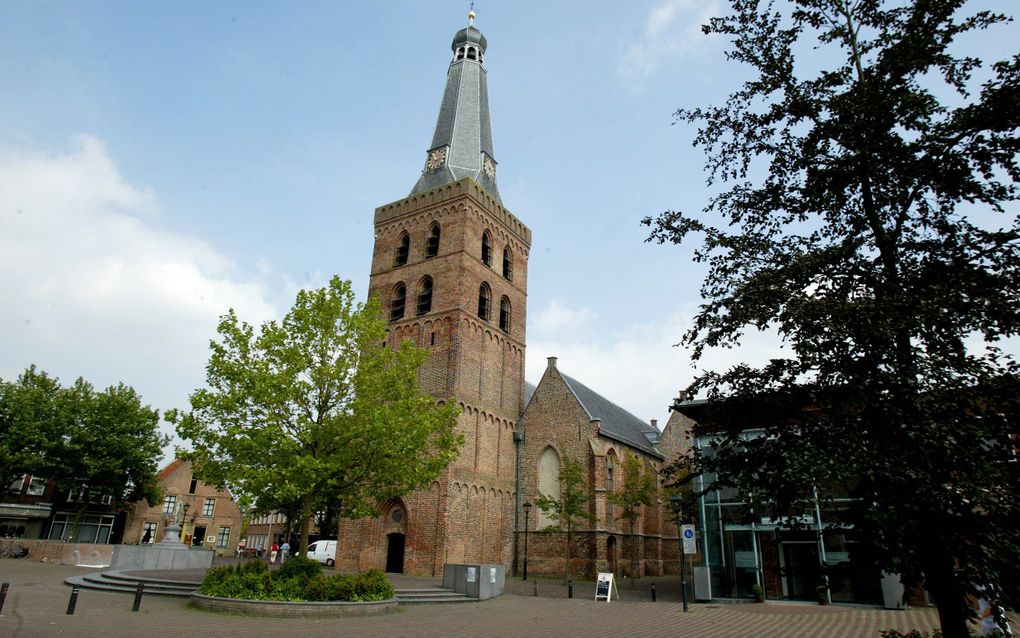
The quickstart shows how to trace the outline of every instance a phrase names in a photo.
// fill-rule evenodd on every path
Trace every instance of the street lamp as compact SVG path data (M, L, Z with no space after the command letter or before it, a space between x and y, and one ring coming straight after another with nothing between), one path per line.
M670 497L670 505L672 510L676 515L678 534L679 551L681 584L682 599L684 612L689 611L686 588L685 573L685 554L683 550L683 541L681 524L683 503L682 498L679 494L675 494Z
M183 503L182 530L182 543L186 534L187 514L190 507L190 503Z
M528 574L528 540L529 516L532 506L531 502L525 502L522 507L524 512L525 520L525 540L524 549L523 572L523 580L527 580Z

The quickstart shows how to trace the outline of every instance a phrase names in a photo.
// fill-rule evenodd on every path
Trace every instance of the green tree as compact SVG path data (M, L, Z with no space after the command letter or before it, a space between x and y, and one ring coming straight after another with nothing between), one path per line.
M641 461L635 454L627 454L624 460L623 467L623 485L621 489L609 493L608 498L610 503L620 508L616 516L628 522L630 540L631 570L630 576L632 585L634 576L638 573L637 542L635 532L636 523L641 514L643 508L652 504L657 492L657 482L655 472L642 472Z
M327 502L337 502L343 516L356 517L373 513L377 503L427 485L455 458L462 440L454 431L458 407L453 401L441 405L418 388L417 373L428 353L406 341L395 349L382 346L388 329L375 299L356 306L350 283L334 277L326 288L299 292L294 305L282 322L268 321L257 332L231 311L221 319L207 370L207 387L191 394L191 412L167 414L181 438L192 443L192 450L179 453L192 461L203 480L228 487L249 503L299 504L300 547L307 548L309 518Z
M587 469L583 463L570 457L563 457L559 475L560 495L539 494L535 502L536 506L555 521L555 525L545 530L564 532L566 557L565 566L565 580L569 581L571 576L572 542L573 529L580 523L591 520L590 507L591 493L587 475Z
M751 68L751 78L721 106L678 110L678 121L700 125L694 144L706 148L709 183L719 189L701 215L672 210L650 220L653 241L678 243L700 237L694 260L707 264L700 310L684 340L696 362L708 348L737 346L747 330L771 328L784 340L784 353L761 367L746 365L700 375L688 390L718 401L711 417L727 434L712 455L700 456L699 472L714 472L781 516L811 497L812 486L839 486L856 498L846 517L878 568L923 578L937 600L943 634L949 638L966 636L966 592L979 582L995 582L1015 604L1020 590L1018 469L1007 441L1016 430L1016 364L995 345L1020 330L1020 234L1015 205L1019 177L1020 56L989 64L968 52L982 31L1009 20L1002 15L968 11L963 0L796 0L780 5L733 0L730 15L712 19L705 29L732 42L726 57ZM736 431L750 413L768 435L741 442Z
M56 398L60 390L59 382L40 371L33 365L24 372L13 382L0 381L0 494L22 475L48 476L51 471L50 464L55 458L55 446L63 438L65 421L58 414Z
M71 534L75 534L80 518L91 504L109 496L113 507L120 508L142 499L155 506L161 496L158 486L158 461L169 438L159 433L159 412L141 403L141 398L133 388L120 383L100 392L80 377L74 384L57 394L58 411L68 420L65 435L57 447L57 457L52 460L50 477L54 479L59 489L70 494L76 505L76 515Z

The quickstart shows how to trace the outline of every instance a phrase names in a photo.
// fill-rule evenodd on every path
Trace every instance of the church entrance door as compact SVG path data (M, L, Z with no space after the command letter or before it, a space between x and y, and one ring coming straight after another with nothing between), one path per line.
M386 573L404 573L404 561L405 539L404 534L398 533L392 533L387 535L388 544L387 545L387 552Z
M615 574L616 570L616 540L614 536L609 536L606 545L606 549L607 553L606 558L610 571Z

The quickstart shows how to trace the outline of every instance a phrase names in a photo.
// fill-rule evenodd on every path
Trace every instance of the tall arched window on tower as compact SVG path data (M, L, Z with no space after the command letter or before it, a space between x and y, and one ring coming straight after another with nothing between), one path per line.
M487 321L490 319L491 298L491 290L487 283L483 282L479 288L478 305L478 317Z
M405 314L406 300L406 288L405 283L401 282L396 285L394 289L390 312L390 321L394 321L402 318Z
M505 279L509 280L513 280L512 263L512 255L508 247L503 250L503 257L502 274Z
M431 311L433 290L433 281L431 277L426 276L421 282L419 286L419 292L417 302L417 314L422 315Z
M425 251L425 258L432 258L437 256L439 251L440 235L440 228L439 224L433 224L429 230L426 242Z
M540 494L557 501L561 499L561 489L559 477L560 469L560 458L553 448L547 447L540 457L538 470L539 476L538 486ZM539 529L556 524L556 520L540 508L536 528Z
M404 231L398 244L394 262L395 266L399 266L407 264L408 260L410 243L410 236Z
M481 248L481 260L486 266L491 267L492 263L492 242L491 237L488 231L483 232Z
M500 303L499 328L505 332L510 332L511 310L510 300L505 296L502 296Z

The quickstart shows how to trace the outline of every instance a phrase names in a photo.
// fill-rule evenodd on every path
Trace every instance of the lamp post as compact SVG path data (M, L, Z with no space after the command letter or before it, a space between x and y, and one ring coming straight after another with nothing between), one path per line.
M181 534L183 543L186 534L187 514L190 507L190 503L184 503L183 506L182 526L182 530Z
M524 531L525 537L523 567L523 580L527 580L528 574L528 542L529 520L529 516L532 506L531 502L525 502L522 507L524 512L525 522L525 527Z
M685 554L683 550L683 541L681 524L682 514L682 496L675 494L670 497L670 502L671 508L676 515L678 534L681 586L683 609L684 612L689 611L686 588L685 573Z

